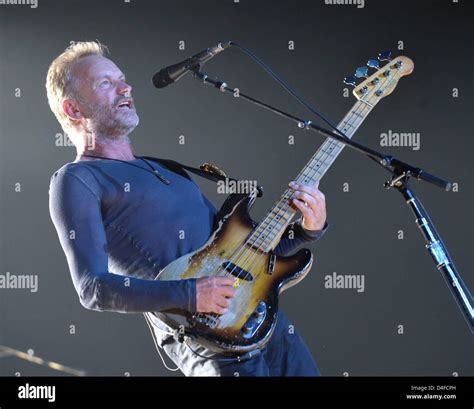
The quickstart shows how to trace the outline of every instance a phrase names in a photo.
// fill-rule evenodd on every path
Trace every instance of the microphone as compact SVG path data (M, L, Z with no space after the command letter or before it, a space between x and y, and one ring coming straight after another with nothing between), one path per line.
M230 40L227 42L218 44L190 57L183 61L173 65L163 68L152 77L152 83L157 88L163 88L177 81L186 74L191 71L194 71L198 69L206 62L232 45Z

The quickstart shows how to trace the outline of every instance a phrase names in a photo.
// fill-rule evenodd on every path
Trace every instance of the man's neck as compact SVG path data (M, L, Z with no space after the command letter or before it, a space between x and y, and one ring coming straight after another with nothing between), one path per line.
M130 161L135 159L130 141L127 135L119 139L113 139L105 137L95 137L94 142L89 145L84 145L77 148L77 154L76 161L88 160L92 160L94 159L84 155L107 157L106 158Z

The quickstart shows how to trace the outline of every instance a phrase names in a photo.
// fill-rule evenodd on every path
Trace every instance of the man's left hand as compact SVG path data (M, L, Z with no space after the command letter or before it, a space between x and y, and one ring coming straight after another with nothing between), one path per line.
M294 190L296 198L292 199L292 203L302 212L303 216L302 226L307 230L315 231L323 229L326 221L326 213L325 196L318 188L319 183L314 186L299 184L295 182L290 182L289 187Z

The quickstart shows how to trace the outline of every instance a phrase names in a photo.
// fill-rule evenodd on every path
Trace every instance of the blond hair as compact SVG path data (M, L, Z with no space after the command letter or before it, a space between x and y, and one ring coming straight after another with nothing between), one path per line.
M107 47L98 41L93 41L89 42L74 42L61 54L52 62L48 70L46 81L46 86L48 101L52 111L66 133L72 128L73 123L69 117L63 112L62 104L65 99L74 99L76 96L76 82L72 72L72 68L77 61L82 58L91 55L103 55L109 52Z

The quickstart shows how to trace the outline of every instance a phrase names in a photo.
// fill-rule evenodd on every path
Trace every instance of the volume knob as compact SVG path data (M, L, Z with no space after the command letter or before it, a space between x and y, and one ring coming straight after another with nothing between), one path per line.
M246 334L252 333L251 332L253 328L253 327L250 323L246 323L242 328L242 331Z
M263 316L265 312L265 304L261 302L260 302L254 312L254 316L257 318L259 318Z

